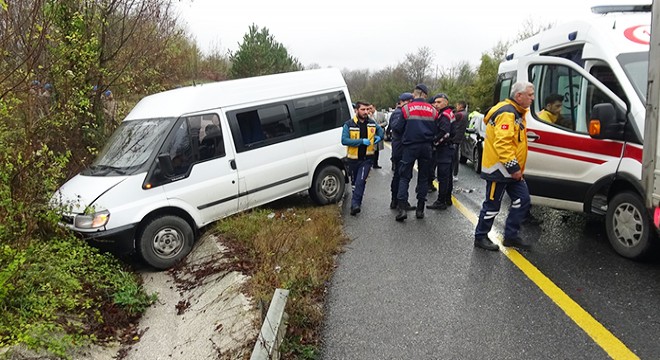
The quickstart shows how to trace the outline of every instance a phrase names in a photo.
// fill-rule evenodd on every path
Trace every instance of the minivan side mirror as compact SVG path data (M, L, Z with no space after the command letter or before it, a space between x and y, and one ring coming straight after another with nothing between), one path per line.
M169 154L167 153L163 153L158 155L158 162L162 173L165 177L169 177L173 175L174 171L171 159Z
M616 115L616 111L613 105L609 103L594 104L591 114L588 128L591 138L600 139L624 140L624 128L625 122L619 121Z

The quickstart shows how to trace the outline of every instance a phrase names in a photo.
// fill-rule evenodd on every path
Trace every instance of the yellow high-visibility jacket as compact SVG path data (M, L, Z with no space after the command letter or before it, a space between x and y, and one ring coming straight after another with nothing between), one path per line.
M342 139L342 144L347 146L347 159L358 159L358 151L360 146L363 146L360 136L360 129L358 125L358 120L356 115L353 118L345 122L343 126ZM379 136L382 140L384 134L382 129L374 120L369 118L367 120L367 137L370 141L370 145L366 146L366 156L371 158L374 154L374 150L375 136Z
M491 108L483 120L486 125L486 136L483 149L481 177L486 180L497 181L512 181L511 174L519 170L524 172L528 148L525 115L529 109L523 108L511 99L506 99Z

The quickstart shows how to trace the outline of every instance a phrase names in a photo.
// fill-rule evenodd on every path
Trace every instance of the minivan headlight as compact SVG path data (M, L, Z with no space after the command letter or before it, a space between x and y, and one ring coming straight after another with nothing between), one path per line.
M110 215L109 211L106 210L98 212L92 214L78 215L75 217L75 221L74 225L76 228L87 229L92 229L101 227L106 225L109 219Z

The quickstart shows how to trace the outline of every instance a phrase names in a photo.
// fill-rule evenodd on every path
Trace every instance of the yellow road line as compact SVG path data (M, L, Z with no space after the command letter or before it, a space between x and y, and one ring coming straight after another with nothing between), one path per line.
M492 232L496 235L493 239L497 242L500 247L501 252L505 254L510 261L515 265L542 291L572 320L604 350L611 358L624 360L631 359L639 359L639 357L635 354L622 342L556 285L521 254L515 249L502 246L502 236L496 232ZM478 216L470 211L453 196L452 197L455 208L460 211L475 227L478 221Z

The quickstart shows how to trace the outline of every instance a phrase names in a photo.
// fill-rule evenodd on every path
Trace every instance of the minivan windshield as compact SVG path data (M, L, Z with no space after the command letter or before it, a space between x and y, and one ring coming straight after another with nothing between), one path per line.
M111 137L91 166L83 172L83 175L101 176L110 175L130 175L140 170L156 149L167 135L177 118L161 118L123 121Z
M618 60L623 68L626 75L631 82L638 96L644 105L646 103L646 99L648 75L648 66L649 52L639 52L637 53L625 53L618 56Z

